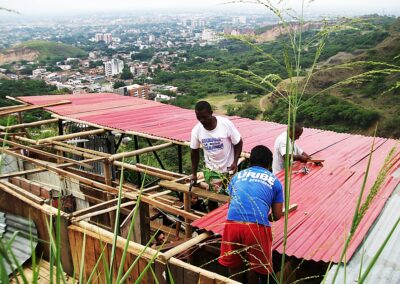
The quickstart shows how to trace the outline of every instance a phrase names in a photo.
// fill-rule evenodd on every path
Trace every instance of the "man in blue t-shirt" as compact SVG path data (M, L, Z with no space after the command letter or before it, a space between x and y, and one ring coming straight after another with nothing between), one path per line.
M272 164L272 153L266 146L260 145L252 149L250 157L250 168L242 171L236 174L231 181L228 188L231 198L228 211L228 215L223 234L221 246L221 255L218 261L222 265L229 267L231 275L236 275L235 280L242 282L243 271L247 270L243 266L243 256L245 257L250 269L247 272L247 279L248 283L257 283L260 276L264 278L272 272L272 235L270 221L280 219L282 215L283 199L282 184L269 170ZM272 213L269 218L270 209Z

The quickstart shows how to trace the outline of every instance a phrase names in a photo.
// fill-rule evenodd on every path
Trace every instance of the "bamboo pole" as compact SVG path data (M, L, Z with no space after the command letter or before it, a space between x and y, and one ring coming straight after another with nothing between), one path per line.
M132 170L134 171L147 174L153 176L158 177L162 179L169 180L173 180L176 178L171 176L154 172L150 170L140 168L135 165L132 165L130 164L117 161L114 161L113 164L119 167L124 167L122 168Z
M192 213L179 209L175 208L172 206L168 205L144 195L141 196L141 201L142 201L151 205L158 208L170 213L181 216L188 219L192 221L199 219L200 217Z
M37 140L36 143L39 144L55 141L70 139L78 137L80 137L92 135L101 134L107 131L104 129L97 129L95 130L85 131L81 132L64 135L56 136L48 138L42 139Z
M88 149L83 148L68 144L69 143L65 143L57 141L52 141L51 143L55 145L61 146L61 147L73 149L73 150L90 154L97 156L109 157L111 155L106 153L94 150Z
M71 214L72 217L77 217L81 215L90 213L94 211L99 210L106 206L113 205L118 201L118 198L117 198L97 204L90 207L79 210L72 213Z
M27 146L19 144L18 143L7 140L0 138L0 142L4 142L15 147L16 147L27 150L31 152L39 154L56 159L60 161L60 162L64 161L78 165L87 168L91 169L93 168L91 165L78 161L68 158L64 157L61 155L56 155L42 150Z
M163 260L166 262L171 258L183 252L202 241L210 237L211 235L210 233L206 232L203 233L177 246L166 252L162 255Z
M166 170L155 167L150 166L139 163L138 163L134 165L140 168L149 170L153 172L157 172L161 174L165 174L173 177L177 179L186 178L190 178L190 176L189 176L171 171Z
M3 148L0 148L0 152L8 154L24 160L37 165L41 167L45 168L52 172L54 172L60 175L78 180L84 184L97 188L110 193L117 194L118 190L114 187L108 186L102 183L90 180L91 179L85 178L80 176L61 169L47 164L42 161L28 157L8 150ZM125 194L131 196L131 198L135 198L136 196L131 193L124 193L125 196ZM103 158L97 158L100 159L105 159Z
M169 142L164 144L143 148L141 149L128 152L125 152L112 155L108 158L110 162L124 158L135 156L146 153L162 149L169 147L174 144L171 142Z
M184 193L184 210L187 212L191 212L191 193L190 191ZM185 237L188 239L192 237L192 228L190 224L190 220L186 218L185 219L185 225L186 223L185 230Z
M21 124L8 126L4 128L4 130L9 131L21 128L25 128L37 126L41 126L42 125L54 123L58 121L57 117L56 119L51 119L39 121L28 123L23 123Z
M200 197L219 202L221 202L225 203L229 201L229 196L227 196L210 191L202 189L198 187L193 187L191 192L196 194ZM159 184L162 187L166 188L170 190L186 193L190 192L189 191L189 186L184 184L180 184L172 181L168 181L167 180L163 181L160 181Z
M108 208L100 210L76 217L75 216L75 221L78 222L87 218L88 218L106 213L108 213L117 209L119 205L115 205ZM129 207L127 206L135 205L136 203L136 201L128 201L128 202L120 204L120 208Z
M66 104L72 103L69 101L63 100L65 101L62 101L51 103L39 105L30 105L12 108L10 109L0 111L0 116L2 116L18 112L22 112L25 111L38 109L48 107Z
M0 175L0 179L7 178L15 177L16 176L32 174L48 171L48 169L44 168L37 168L39 169L34 169L21 171L17 172L9 173ZM76 165L73 163L66 163L64 164L54 165L54 167L59 168L65 168L70 167ZM85 163L97 161L100 159L104 159L102 158L96 158L94 159L89 159L81 161L82 162L87 162Z

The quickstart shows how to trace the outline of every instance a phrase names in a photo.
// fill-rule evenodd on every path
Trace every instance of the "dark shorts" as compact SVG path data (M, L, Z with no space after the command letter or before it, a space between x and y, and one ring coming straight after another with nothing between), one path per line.
M272 244L272 233L270 227L253 223L243 223L232 221L226 221L224 232L221 244L221 253L218 261L221 265L233 268L239 268L243 266L244 262L254 271L261 274L268 274L272 272L272 252L271 248Z

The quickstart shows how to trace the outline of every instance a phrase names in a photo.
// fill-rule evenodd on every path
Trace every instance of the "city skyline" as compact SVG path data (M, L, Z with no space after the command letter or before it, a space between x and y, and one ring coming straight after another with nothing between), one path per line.
M12 2L0 0L0 7L17 11L19 15L0 10L0 15L16 16L21 17L27 16L71 14L82 13L86 14L90 13L123 11L128 12L142 11L163 12L204 12L239 11L244 13L267 12L267 10L260 5L237 3L231 3L241 1L211 0L196 1L192 0L174 0L170 1L152 0L147 2L136 0L114 0L110 6L110 0L87 0L83 1L75 0L62 0L58 1L46 0L17 0ZM334 2L326 0L321 0L310 3L305 0L305 11L309 13L316 13L325 14L327 13L349 15L350 14L367 14L371 13L400 15L400 1L393 0L379 1L375 0L371 1L354 0L350 1L340 0ZM283 2L283 6L300 10L301 2L292 0ZM271 2L276 4L276 1Z

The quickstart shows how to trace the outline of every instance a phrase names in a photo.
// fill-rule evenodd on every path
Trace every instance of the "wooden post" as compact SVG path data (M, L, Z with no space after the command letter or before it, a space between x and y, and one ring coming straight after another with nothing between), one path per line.
M191 192L185 192L184 195L184 209L186 212L190 212L191 210ZM192 237L192 228L190 224L190 220L187 218L185 218L185 237L189 239L190 238Z
M179 173L183 174L181 173L183 173L183 169L182 154L182 145L178 145L177 147L178 153L178 169Z
M108 160L104 160L103 167L104 174L105 180L105 184L109 186L113 186L112 185L111 166ZM110 211L112 212L109 212L110 224L112 228L115 228L115 219L116 215L114 211ZM113 199L113 196L109 193L107 193L107 201L109 201ZM117 233L119 233L118 231Z
M136 135L134 137L134 141L135 149L138 150L139 150L139 148L138 139ZM137 172L138 183L138 187L140 188L142 184L141 180L141 176L140 172ZM140 163L140 160L139 155L136 155L136 163Z

